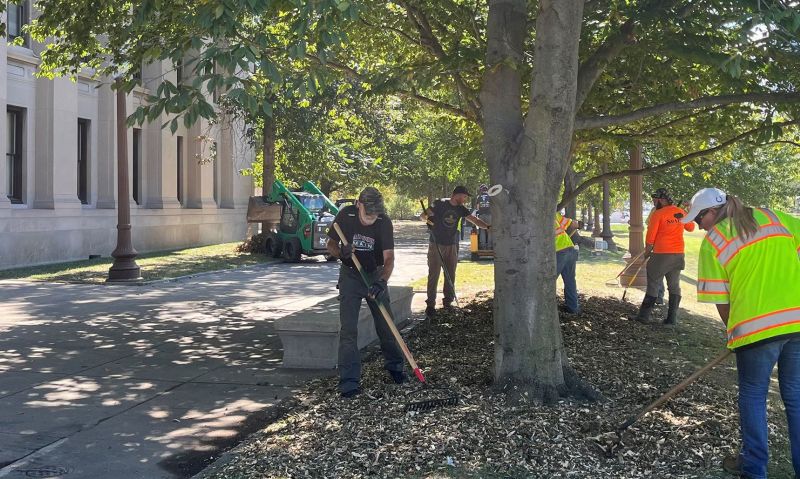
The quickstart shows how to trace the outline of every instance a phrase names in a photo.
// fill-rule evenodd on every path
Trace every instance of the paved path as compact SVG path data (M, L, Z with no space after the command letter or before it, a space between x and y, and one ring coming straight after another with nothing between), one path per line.
M290 395L306 380L333 372L281 369L281 345L271 326L274 320L334 296L338 264L310 260L297 264L273 264L206 275L179 281L136 287L79 285L0 281L0 478L46 477L81 478L180 478L198 472L198 465L221 448L237 442L267 420L274 404ZM425 231L420 224L401 228L396 247L397 265L391 284L405 284L425 274Z

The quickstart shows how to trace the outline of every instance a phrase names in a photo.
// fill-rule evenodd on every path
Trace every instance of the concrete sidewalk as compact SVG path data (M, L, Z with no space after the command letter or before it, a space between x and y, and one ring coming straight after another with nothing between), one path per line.
M224 272L174 282L136 287L117 287L0 281L0 477L129 478L175 478L192 476L218 451L234 444L269 420L278 402L292 395L305 381L334 371L281 369L281 345L271 326L274 320L335 296L338 264L311 260L296 264L274 264ZM396 243L397 265L391 284L405 284L426 274L424 226Z

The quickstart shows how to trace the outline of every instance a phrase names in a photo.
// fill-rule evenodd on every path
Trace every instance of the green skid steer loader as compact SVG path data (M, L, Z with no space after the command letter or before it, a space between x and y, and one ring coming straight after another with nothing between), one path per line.
M276 258L283 256L285 262L298 262L302 255L311 256L324 255L327 261L336 261L335 257L328 255L326 247L328 238L327 233L339 209L310 181L306 181L299 191L290 191L280 180L275 180L266 201L279 204L281 208L280 222L277 229L268 233L265 242L265 248L268 254Z

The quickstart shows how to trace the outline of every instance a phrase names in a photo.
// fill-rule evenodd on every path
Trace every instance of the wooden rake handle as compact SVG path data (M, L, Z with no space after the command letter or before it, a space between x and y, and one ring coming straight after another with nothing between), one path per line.
M647 406L635 415L628 418L618 429L619 432L622 432L637 421L647 413L658 407L680 392L700 377L730 356L732 352L731 350L726 350L700 369L696 371L680 383L675 386L659 398Z
M419 381L425 383L425 377L415 361L410 351L395 325L390 314L383 303L376 298L373 298L393 335L405 357ZM367 288L370 287L364 274L362 266L356 255L354 250L352 259ZM338 223L333 223L333 227L338 235L341 242L346 246L348 242Z

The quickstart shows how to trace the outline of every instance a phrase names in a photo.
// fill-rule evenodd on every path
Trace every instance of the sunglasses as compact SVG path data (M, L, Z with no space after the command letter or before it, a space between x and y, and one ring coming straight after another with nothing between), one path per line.
M710 211L710 207L709 209L701 210L695 218L694 220L700 227L703 217Z

